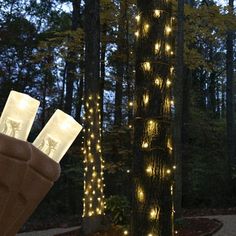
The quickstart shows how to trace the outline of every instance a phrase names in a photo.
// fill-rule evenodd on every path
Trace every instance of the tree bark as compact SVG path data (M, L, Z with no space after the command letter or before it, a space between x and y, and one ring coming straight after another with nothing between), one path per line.
M85 121L84 125L85 139L84 153L85 157L84 161L85 163L84 204L84 208L82 228L84 233L87 234L93 233L104 228L103 222L104 208L103 181L103 161L101 153L101 121L100 98L100 23L100 0L86 0L85 3L85 69Z
M74 86L74 82L76 77L77 59L77 54L79 54L75 52L73 48L69 47L68 52L68 57L66 61L66 86L65 105L65 112L69 114L71 114L72 110L73 98ZM72 17L72 24L71 29L72 31L76 31L78 29L80 17L80 10L81 0L73 0L72 3L73 8Z
M178 0L177 26L177 40L176 45L177 43L176 52L176 74L174 84L175 111L174 124L174 154L177 168L175 174L175 217L178 218L182 217L182 173L183 149L182 131L183 127L183 88L184 84L183 80L184 76L184 0Z
M171 79L173 75L173 71L171 63L172 47L171 49L173 39L171 27L171 7L170 2L162 2L155 0L146 1L142 0L138 0L137 3L139 15L137 17L138 30L136 33L137 38L136 59L136 75L134 136L134 149L133 172L134 184L133 195L131 235L136 236L156 235L165 236L169 236L173 235L173 172L171 117Z
M227 86L226 101L226 112L227 130L227 134L228 154L228 158L231 165L236 164L235 153L235 123L234 118L235 120L234 114L235 110L234 99L235 90L234 92L234 69L233 58L234 60L233 51L233 46L234 46L233 42L234 32L230 31L229 30L227 37L226 46L227 50L226 61L226 71L227 81L226 88ZM231 14L233 15L234 4L234 0L229 0L230 15Z
M115 110L114 125L120 127L122 122L122 99L123 89L124 73L125 69L124 67L125 47L125 18L126 6L125 1L120 1L120 10L119 21L118 42L118 48L116 56L117 56L117 75L116 79L115 96Z

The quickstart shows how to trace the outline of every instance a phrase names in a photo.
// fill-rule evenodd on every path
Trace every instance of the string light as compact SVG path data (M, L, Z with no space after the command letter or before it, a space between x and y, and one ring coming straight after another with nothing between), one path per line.
M143 189L139 186L137 190L137 197L140 202L144 202L145 198L144 194Z
M167 53L169 53L171 49L171 46L168 44L166 44L165 49Z
M87 137L86 144L83 151L85 156L84 162L85 164L85 177L86 181L84 183L85 194L84 201L83 217L89 217L104 214L105 207L104 194L103 195L105 185L103 183L103 179L104 161L101 155L101 129L100 127L98 135L96 131L97 128L94 123L94 116L98 116L98 124L101 125L101 115L99 114L100 110L100 101L99 103L100 96L94 96L90 95L86 104L86 112L87 112L85 116L88 124L91 125L87 129L86 135ZM95 157L97 161L100 160L100 166L94 166L94 161ZM91 147L96 147L95 149Z
M146 172L148 176L153 176L154 174L154 169L153 171L154 168L150 165L146 168Z
M146 71L146 72L151 70L151 65L149 61L147 61L143 63L142 66L143 70Z
M148 94L144 94L143 97L143 101L145 105L147 105L149 101L149 95Z
M143 27L143 34L146 35L149 31L150 25L147 23L145 23Z
M152 210L151 208L150 215L150 219L153 220L158 220L159 218L159 209L155 208L154 208Z
M148 149L148 145L149 146L147 142L144 141L142 144L142 148L146 149L147 147Z
M168 25L166 25L165 28L165 33L167 36L172 32L172 28Z
M136 37L138 38L140 34L139 35L139 31L136 31L135 34Z
M139 16L138 14L135 18L138 23L140 22L141 18L140 14Z
M159 18L161 15L161 11L157 9L155 9L154 12L154 17Z
M155 45L155 52L156 54L159 53L161 46L161 45L158 41Z
M128 231L126 229L124 232L124 235L128 235Z
M170 87L171 83L171 82L168 78L166 82L167 87Z

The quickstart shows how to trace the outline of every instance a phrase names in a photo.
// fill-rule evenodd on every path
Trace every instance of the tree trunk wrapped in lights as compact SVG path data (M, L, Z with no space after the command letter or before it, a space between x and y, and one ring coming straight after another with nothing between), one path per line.
M85 166L84 199L83 226L83 233L88 234L100 230L102 227L104 211L103 179L103 161L101 153L101 131L100 88L100 76L99 72L100 68L99 60L100 54L100 30L99 7L99 0L85 0L85 41L86 45L85 54L85 62L86 60L85 69L85 126L84 144Z
M149 0L151 1L138 0L137 3L139 12L136 18L138 29L135 34L137 39L136 58L136 77L135 126L134 138L135 142L135 156L133 164L134 185L133 200L132 236L168 236L173 235L173 218L174 214L173 203L173 170L176 168L173 166L172 147L171 116L171 109L173 105L171 94L173 71L172 63L173 49L172 21L174 20L171 16L171 3L168 1Z

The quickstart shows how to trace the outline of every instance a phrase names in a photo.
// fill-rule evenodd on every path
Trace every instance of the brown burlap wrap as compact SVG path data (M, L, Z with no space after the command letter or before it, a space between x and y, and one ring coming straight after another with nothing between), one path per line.
M60 175L60 165L36 148L30 143L26 142L1 134L0 135L0 236L15 236L21 227L27 220L51 188Z

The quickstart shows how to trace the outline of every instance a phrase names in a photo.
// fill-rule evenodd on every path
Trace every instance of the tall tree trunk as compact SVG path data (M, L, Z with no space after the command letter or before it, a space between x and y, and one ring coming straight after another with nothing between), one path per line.
M163 236L169 236L173 235L173 196L172 143L171 120L171 79L173 76L173 68L171 65L172 45L171 10L170 2L163 2L155 0L146 1L144 0L138 0L137 3L139 15L136 18L138 23L136 57L136 78L135 105L134 144L135 156L133 162L133 173L134 181L132 213L132 236L158 235Z
M74 83L76 77L77 59L77 54L74 50L72 46L72 49L69 45L68 53L68 57L66 63L67 66L65 67L67 68L66 73L66 87L65 106L65 112L69 114L71 114L72 110L73 97ZM80 17L80 10L81 0L73 0L72 3L73 8L72 17L72 24L71 29L72 31L76 31L78 29Z
M125 1L120 1L120 9L119 22L118 41L117 60L117 74L115 90L115 110L114 125L119 126L121 126L122 120L122 98L123 88L124 72L124 68L125 46L125 18L126 6Z
M175 209L176 215L175 213L176 218L180 218L182 215L182 157L182 151L183 147L182 142L183 142L182 138L183 120L183 88L184 84L183 80L184 76L184 0L178 0L177 27L178 25L177 32L177 40L176 45L177 43L176 58L176 74L174 84L175 111L174 128L174 154L177 167L175 174Z
M233 40L234 32L230 31L227 36L226 46L227 50L226 63L227 87L226 102L226 112L227 130L227 134L228 154L228 159L232 166L232 164L236 164L235 153L235 123L234 118L235 120L234 113L234 83L234 78L233 49L233 45L234 47ZM229 0L230 15L231 14L233 15L234 4L234 0Z
M102 29L102 38L101 55L101 80L100 93L101 101L100 99L101 115L101 127L103 127L103 110L104 96L104 92L105 80L106 72L105 61L106 57L107 39L107 28L106 24L103 24Z
M101 121L100 98L100 77L99 73L100 69L100 16L99 12L100 4L100 0L86 0L85 3L85 74L85 121L84 125L85 141L84 153L85 157L84 161L85 163L84 204L84 208L82 228L84 233L87 234L95 232L102 229L102 224L104 212L103 178L103 161L101 153Z

